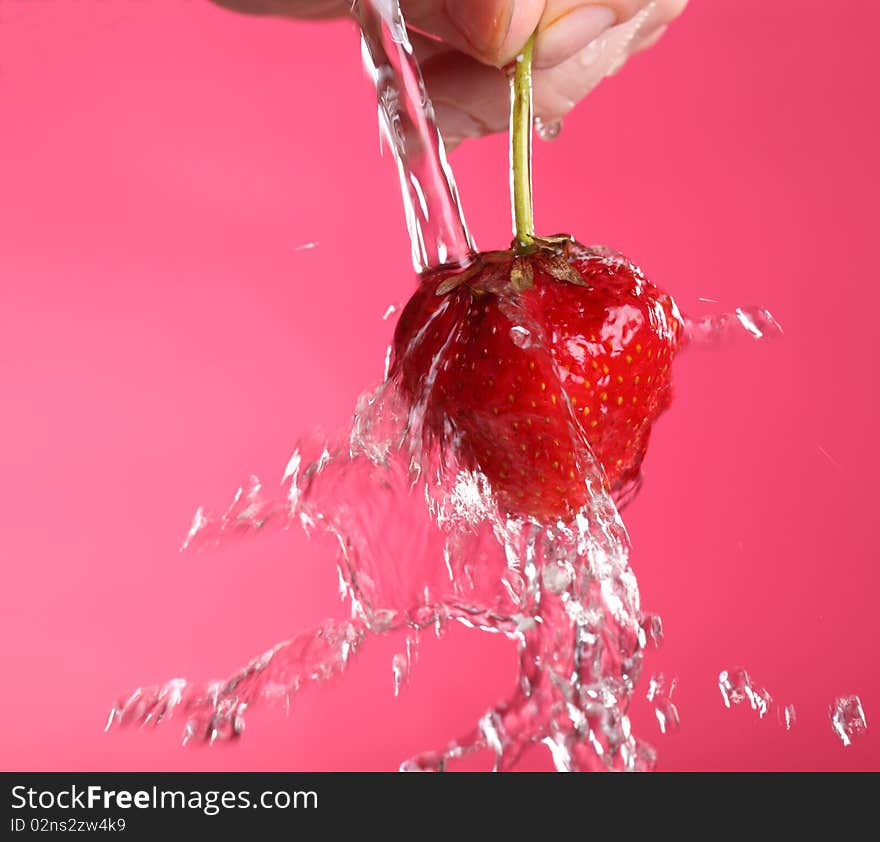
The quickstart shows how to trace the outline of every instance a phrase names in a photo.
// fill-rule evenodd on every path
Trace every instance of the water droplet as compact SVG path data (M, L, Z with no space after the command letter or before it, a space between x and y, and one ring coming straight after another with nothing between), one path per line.
M189 530L186 537L183 542L181 548L183 550L188 549L197 545L206 528L210 524L202 507L199 507L195 513Z
M796 722L796 710L794 704L788 704L777 709L777 718L779 723L786 731L790 731Z
M679 713L675 704L667 700L661 700L655 706L655 715L657 719L659 728L662 734L671 733L679 729L680 725Z
M558 138L563 128L563 120L544 121L540 117L536 117L534 121L535 129L537 135L541 140L549 142Z
M532 337L531 332L526 328L518 325L512 327L510 330L510 335L511 339L516 346L520 348L526 349L530 347L532 343L531 341Z
M854 740L866 733L867 729L867 722L860 698L856 695L837 697L829 708L829 715L833 730L845 747L850 746Z
M680 719L678 710L672 699L676 685L676 681L674 677L668 681L661 672L650 677L646 694L646 699L652 703L659 728L663 735L677 730L680 726Z
M348 584L346 580L344 571L341 565L337 565L338 583L338 592L341 600L343 601L348 597L349 591Z
M394 695L398 696L402 685L408 683L410 672L410 665L409 658L406 654L398 653L393 656L392 661L392 670L394 691Z
M648 613L643 615L640 625L640 632L641 644L644 648L651 643L654 648L658 648L662 645L663 639L663 628L662 619L658 614Z

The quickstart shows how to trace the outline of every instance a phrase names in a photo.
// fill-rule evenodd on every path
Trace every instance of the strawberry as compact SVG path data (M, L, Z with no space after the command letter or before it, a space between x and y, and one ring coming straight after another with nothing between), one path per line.
M590 499L591 453L602 465L607 486L619 500L637 482L653 422L671 401L671 362L682 341L682 320L672 299L648 281L636 266L613 252L583 246L566 236L534 240L532 246L478 255L466 268L428 273L402 313L394 337L393 375L423 417L425 432L446 447L453 447L465 466L484 472L503 511L545 521L569 517Z

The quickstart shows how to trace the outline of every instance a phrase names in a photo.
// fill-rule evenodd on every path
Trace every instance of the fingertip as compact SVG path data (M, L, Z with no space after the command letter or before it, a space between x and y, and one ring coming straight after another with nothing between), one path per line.
M446 15L451 25L465 45L467 51L484 63L500 67L508 64L516 58L538 26L545 4L544 0L490 0L477 4L469 0L445 0Z
M663 36L667 31L670 25L666 24L659 27L638 41L630 50L631 54L636 54L654 46Z

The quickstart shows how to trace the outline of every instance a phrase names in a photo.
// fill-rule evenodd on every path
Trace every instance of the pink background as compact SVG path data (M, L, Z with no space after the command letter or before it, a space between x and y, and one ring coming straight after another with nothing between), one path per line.
M377 641L338 684L301 695L292 714L254 710L245 740L233 748L182 749L177 724L152 733L101 733L108 705L124 690L179 675L202 679L226 675L272 644L343 610L336 596L332 543L291 532L195 556L176 552L196 505L221 506L251 471L275 482L299 434L344 426L358 393L379 375L392 326L380 318L388 304L406 297L413 283L391 162L379 157L373 104L350 23L312 25L243 19L200 2L0 1L0 551L4 578L0 594L0 767L7 769L393 769L407 756L455 737L506 693L515 672L512 643L455 626L440 642L426 634L410 688L394 699L390 663L401 639ZM664 617L667 643L648 657L634 712L637 728L658 747L662 769L880 769L880 672L876 668L878 408L876 386L878 107L880 9L862 0L833 15L822 1L696 0L660 45L600 88L567 121L560 140L536 149L537 219L543 232L563 230L626 250L690 312L721 311L742 303L767 304L786 328L783 341L686 354L677 363L678 402L657 428L643 495L627 512L644 604ZM466 143L453 157L468 217L482 246L499 247L509 239L505 140ZM724 710L716 684L718 671L740 663L799 715L791 733L742 709ZM677 675L681 732L662 738L643 698L648 672ZM826 711L834 695L860 693L870 723L867 736L846 750L831 732ZM550 768L543 748L529 756L527 768Z

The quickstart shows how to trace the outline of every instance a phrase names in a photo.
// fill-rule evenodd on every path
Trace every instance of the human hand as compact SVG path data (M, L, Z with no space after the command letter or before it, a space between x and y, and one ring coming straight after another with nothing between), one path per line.
M600 3L571 0L402 0L401 6L412 29L411 37L446 145L454 146L465 139L507 130L509 109L508 79L503 69L523 48L532 33L536 32L533 79L534 114L546 124L560 120L606 76L618 70L628 57L656 43L669 23L683 11L688 0L604 0ZM213 0L221 6L248 13L310 19L348 14L351 0Z

